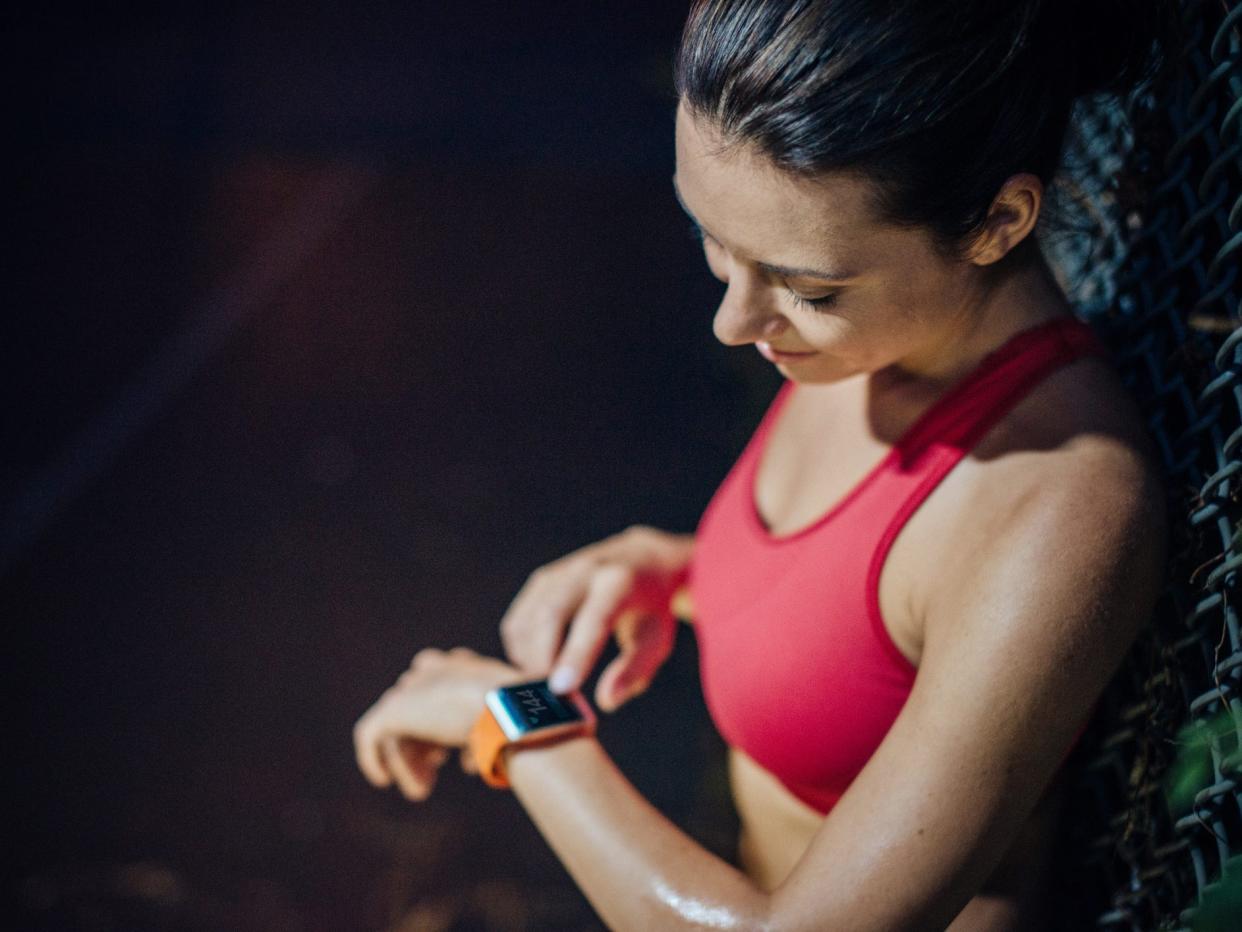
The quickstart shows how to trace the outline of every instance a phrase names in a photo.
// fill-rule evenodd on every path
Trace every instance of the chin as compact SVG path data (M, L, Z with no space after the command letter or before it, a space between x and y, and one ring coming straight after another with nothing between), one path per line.
M810 366L784 365L779 367L781 372L789 379L799 384L830 384L844 381L858 375L865 374L865 371L839 362L835 364L829 363L825 364L824 360L816 360L817 364L814 368Z

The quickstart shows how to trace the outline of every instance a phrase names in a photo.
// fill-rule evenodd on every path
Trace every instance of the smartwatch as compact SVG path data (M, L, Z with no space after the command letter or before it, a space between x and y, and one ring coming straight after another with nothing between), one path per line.
M503 751L506 747L550 744L570 737L595 734L596 715L579 690L563 694L552 693L545 679L494 688L485 695L485 707L471 729L467 745L485 782L494 788L507 788L509 784L504 769Z

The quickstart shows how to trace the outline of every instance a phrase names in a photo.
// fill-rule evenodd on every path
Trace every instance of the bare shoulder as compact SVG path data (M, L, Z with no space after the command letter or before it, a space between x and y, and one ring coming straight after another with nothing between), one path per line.
M1155 573L1163 564L1166 521L1164 481L1139 408L1110 364L1099 357L1083 357L1046 376L979 442L950 478L954 485L940 505L942 518L957 544L941 561L940 572L932 575L924 608L969 582L983 567L1014 559L1039 543L1042 573L1069 572L1075 567L1116 580L1132 573ZM1115 594L1101 591L1095 596L1107 599Z
M1089 355L1050 373L1011 409L977 445L968 458L966 477L973 493L991 501L1008 501L1012 507L1032 497L1054 503L1074 502L1093 513L1125 503L1144 504L1161 489L1162 480L1155 451L1145 427L1140 409L1108 361Z
M982 461L995 456L995 479L1015 479L1015 471L1026 471L1030 485L1055 500L1094 501L1099 504L1090 510L1126 503L1143 504L1163 486L1156 454L1139 408L1112 366L1104 359L1088 355L1048 375L1006 415L975 452ZM1031 492L1020 480L1017 486Z
M1111 363L1099 356L1087 355L1061 367L1045 376L1002 420L992 442L1024 444L1041 444L1081 437L1105 436L1138 452L1148 453L1148 440L1141 411Z

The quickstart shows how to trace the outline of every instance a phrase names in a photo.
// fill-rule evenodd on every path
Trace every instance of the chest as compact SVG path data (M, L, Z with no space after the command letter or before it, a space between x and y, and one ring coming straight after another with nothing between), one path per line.
M898 440L932 401L915 397L890 399L881 405L856 386L833 392L796 391L776 419L758 456L751 491L757 518L774 538L788 537L832 517L851 502L881 468ZM954 537L967 500L978 493L978 471L973 464L963 461L903 525L882 566L877 586L880 611L888 634L903 655L917 667L923 643L923 613L947 534Z

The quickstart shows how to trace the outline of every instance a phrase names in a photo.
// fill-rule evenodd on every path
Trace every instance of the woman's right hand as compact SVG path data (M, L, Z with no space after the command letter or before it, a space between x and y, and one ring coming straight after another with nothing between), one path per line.
M620 653L603 672L596 686L595 705L611 712L646 688L673 648L676 622L668 602L685 577L693 547L693 535L671 533L638 524L596 543L590 544L535 570L517 594L499 625L507 660L531 677L549 677L549 687L559 694L579 687L595 664L610 634L616 637Z

